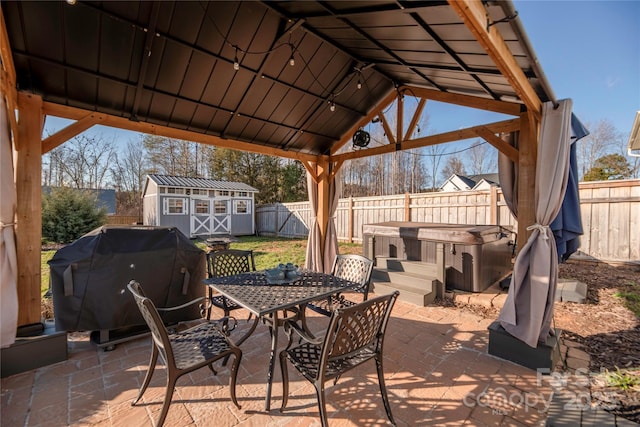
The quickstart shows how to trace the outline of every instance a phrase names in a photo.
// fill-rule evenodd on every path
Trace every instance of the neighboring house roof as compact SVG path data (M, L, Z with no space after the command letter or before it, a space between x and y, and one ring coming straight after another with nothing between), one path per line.
M631 156L640 156L640 111L637 111L635 117L630 134L628 142L628 154Z
M107 215L116 215L116 193L115 189L78 189L78 191L88 192L96 194L96 206L99 208L105 208ZM42 189L43 193L48 194L51 192L51 189L56 187L43 186Z
M173 176L165 175L151 174L147 177L152 180L158 185L185 188L211 189L218 190L243 191L252 192L258 192L257 189L247 184L239 182L235 182L221 181L204 178L197 178Z
M462 191L474 189L480 187L484 182L492 186L499 186L499 180L498 173L491 173L489 174L483 174L473 175L468 177L460 174L452 174L440 187L440 191Z

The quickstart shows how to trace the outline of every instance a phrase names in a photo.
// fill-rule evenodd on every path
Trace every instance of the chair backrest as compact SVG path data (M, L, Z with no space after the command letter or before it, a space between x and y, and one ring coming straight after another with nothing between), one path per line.
M208 253L207 257L208 273L209 277L217 277L228 276L245 272L255 271L255 263L253 253L251 250L241 250L228 249Z
M160 315L155 305L150 299L146 297L141 286L138 282L131 280L127 287L133 296L138 307L146 323L150 330L153 339L165 363L173 363L174 357L169 339L168 332Z
M358 283L362 285L352 290L365 294L365 300L366 300L373 267L373 261L366 257L355 254L341 254L336 256L332 269L332 274L338 277Z
M350 357L362 349L367 347L376 352L381 353L386 328L392 308L400 292L396 291L394 293L373 298L349 307L336 309L332 314L322 347L320 371L323 371L328 361L334 361L346 357Z

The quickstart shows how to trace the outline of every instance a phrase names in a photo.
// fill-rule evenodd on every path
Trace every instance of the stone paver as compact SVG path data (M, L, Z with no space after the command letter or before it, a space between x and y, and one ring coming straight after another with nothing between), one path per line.
M487 354L488 326L491 321L452 307L418 307L398 300L389 323L385 348L385 373L393 414L399 426L449 425L488 425L495 426L544 425L551 393L549 385L534 371ZM146 372L150 342L148 337L119 344L110 352L97 348L84 335L69 333L69 360L2 379L0 425L15 426L97 425L102 426L151 426L159 413L164 391L164 369L160 365L139 407L130 405ZM243 344L243 358L238 377L237 395L242 408L238 409L231 403L228 391L228 369L218 365L215 378L206 368L179 380L165 426L319 426L314 388L290 368L290 394L288 408L281 413L281 375L277 366L270 413L263 410L270 334L261 323L254 335ZM387 421L378 386L374 363L370 363L342 377L335 386L330 381L326 387L327 408L330 426L386 425ZM320 331L326 324L326 318L313 316L310 320L313 331ZM571 360L583 362L584 354L578 348L564 350Z

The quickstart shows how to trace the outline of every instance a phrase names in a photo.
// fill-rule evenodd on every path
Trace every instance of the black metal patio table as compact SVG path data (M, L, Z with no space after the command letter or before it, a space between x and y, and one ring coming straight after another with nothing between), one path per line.
M265 410L269 412L272 383L278 342L278 328L282 323L282 319L278 318L278 311L295 312L295 320L302 320L304 326L304 313L306 304L312 301L322 299L360 285L359 284L329 274L307 271L302 271L294 281L285 281L270 283L264 271L255 271L229 276L205 279L205 283L216 291L245 308L253 314L262 318L269 327L271 339L271 346L265 403Z

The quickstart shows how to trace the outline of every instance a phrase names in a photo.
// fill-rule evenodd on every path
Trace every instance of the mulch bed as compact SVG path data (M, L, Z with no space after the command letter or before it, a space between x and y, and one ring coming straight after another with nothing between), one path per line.
M554 326L563 331L563 339L577 343L590 356L591 392L593 403L626 419L640 423L640 319L630 310L621 294L628 293L640 296L640 265L611 265L606 263L581 260L572 260L559 266L559 278L576 280L587 284L587 301L583 304L568 302L557 302L555 306ZM637 378L638 384L625 390L619 387L615 387L606 379L614 376L618 371L632 378ZM462 308L487 318L497 318L499 310L477 306L463 306L455 303Z

